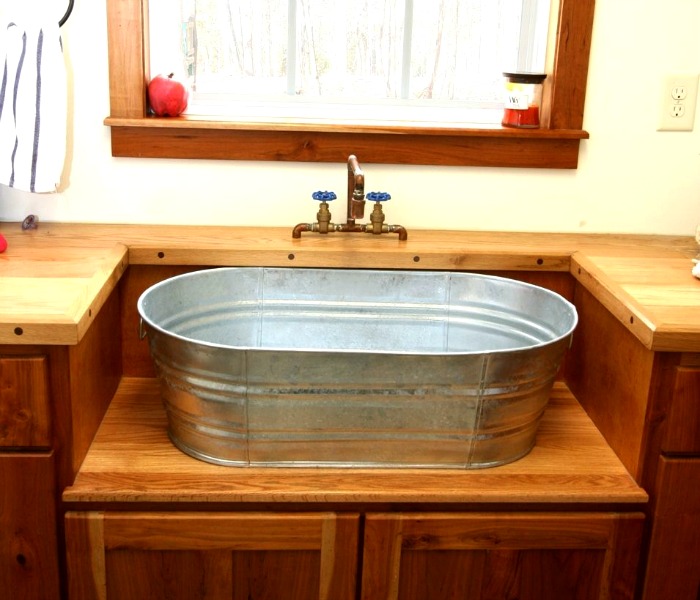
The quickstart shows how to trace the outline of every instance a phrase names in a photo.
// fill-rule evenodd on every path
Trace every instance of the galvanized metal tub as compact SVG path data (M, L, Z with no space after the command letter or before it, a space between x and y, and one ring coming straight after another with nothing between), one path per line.
M171 441L185 453L211 463L246 466L328 466L481 468L505 464L526 455L535 443L538 423L547 403L551 387L577 321L576 308L555 292L514 280L470 273L276 268L223 268L195 272L167 279L144 291L137 305L161 383Z

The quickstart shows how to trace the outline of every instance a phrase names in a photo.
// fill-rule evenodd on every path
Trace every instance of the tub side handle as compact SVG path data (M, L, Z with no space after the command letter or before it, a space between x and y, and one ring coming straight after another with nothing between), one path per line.
M146 328L145 330L143 318L139 318L139 340L143 340L146 337L147 333Z

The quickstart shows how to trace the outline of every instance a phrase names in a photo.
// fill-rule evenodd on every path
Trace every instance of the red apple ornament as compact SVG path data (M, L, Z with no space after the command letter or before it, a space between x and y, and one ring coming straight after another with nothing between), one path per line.
M189 92L185 84L176 78L172 72L168 75L158 75L153 78L148 85L148 97L151 108L156 116L162 117L167 116L174 117L179 115L187 108Z

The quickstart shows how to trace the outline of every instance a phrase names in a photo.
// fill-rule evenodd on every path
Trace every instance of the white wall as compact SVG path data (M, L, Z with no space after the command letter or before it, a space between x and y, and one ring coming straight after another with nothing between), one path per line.
M700 219L700 114L693 132L656 132L662 76L672 73L700 73L700 0L597 0L584 127L592 138L583 142L578 170L571 171L401 166L364 164L367 190L380 189L392 192L393 200L385 206L389 222L415 228L590 232L633 232L692 235ZM315 189L335 189L342 198L346 183L345 164L326 164L219 161L194 161L111 158L108 128L102 122L108 111L108 87L105 0L75 0L75 9L63 32L72 88L67 187L59 194L34 195L0 187L0 221L19 221L32 212L44 221L267 225L291 226L314 218L317 207L309 195ZM62 0L51 0L52 9L63 15Z

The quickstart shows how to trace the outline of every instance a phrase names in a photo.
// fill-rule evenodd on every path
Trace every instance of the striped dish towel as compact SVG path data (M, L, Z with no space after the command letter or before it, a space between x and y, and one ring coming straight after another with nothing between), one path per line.
M0 86L0 184L30 192L55 192L63 170L66 152L67 104L66 69L58 23L38 16L33 19L0 21L0 68L2 68Z

